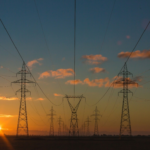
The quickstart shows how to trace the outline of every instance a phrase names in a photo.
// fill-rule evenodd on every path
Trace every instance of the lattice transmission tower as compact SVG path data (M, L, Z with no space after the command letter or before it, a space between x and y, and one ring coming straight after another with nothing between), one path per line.
M53 125L54 116L57 114L54 114L54 112L53 105L50 110L50 114L49 114L46 116L50 116L50 129L49 134L50 136L54 136L54 123Z
M131 75L133 74L129 72L127 68L127 64L125 63L122 70L119 74L120 75L124 76L123 77L118 79L115 83L116 84L121 84L122 87L123 85L123 89L117 94L122 93L123 93L123 97L122 110L121 116L120 129L120 138L123 134L127 135L131 135L130 136L132 135L131 126L130 116L129 107L128 97L128 93L132 93L133 94L128 88L128 84L129 85L137 84L128 77L130 75Z
M98 125L98 121L101 120L98 118L103 116L101 115L100 114L100 113L98 109L97 110L97 105L94 111L94 112L95 113L90 116L94 117L95 122L94 131L94 135L97 136L99 135Z
M20 101L19 114L18 118L17 131L17 137L20 133L21 135L25 133L28 137L29 134L28 129L28 120L27 115L26 100L26 93L30 92L28 93L32 94L31 93L26 87L27 82L28 84L31 83L36 83L32 81L31 81L27 79L26 80L26 75L28 74L32 75L31 74L26 67L26 65L24 61L22 67L22 69L15 75L21 75L21 79L17 80L11 83L17 83L21 84L21 89L20 89L17 91L16 92L17 95L17 92L21 92L21 97Z
M69 96L67 95L62 99L66 98L70 107L71 111L71 115L70 126L69 135L71 136L75 136L79 135L78 122L77 111L79 107L79 105L81 101L81 99L85 98L84 99L86 98L82 96L84 95L78 96ZM75 99L79 99L78 104L77 102L76 106L74 106L70 103L69 99L73 99L71 98Z
M61 131L62 119L60 116L58 119L58 135L61 136Z
M86 134L88 137L90 134L89 125L91 121L90 120L88 115L86 122L85 120L87 127L86 125L87 129Z

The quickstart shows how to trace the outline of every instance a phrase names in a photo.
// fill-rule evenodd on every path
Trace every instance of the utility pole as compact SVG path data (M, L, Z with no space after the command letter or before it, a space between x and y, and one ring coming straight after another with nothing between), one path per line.
M82 96L84 95L78 96L69 96L67 95L63 98L66 98L70 107L72 115L71 113L70 127L69 134L71 136L77 136L78 135L79 136L78 121L77 115L77 111L79 107L79 105L81 101L81 99L86 98ZM71 99L71 98L75 99L79 99L79 101L75 107L72 107L74 106L70 103L69 99Z
M87 125L87 131L86 135L89 136L89 124L91 121L90 122L89 118L88 116L86 121L85 121Z
M58 119L58 136L61 136L61 126L62 120L60 116Z
M26 105L26 93L30 92L31 95L31 92L27 89L26 88L26 83L36 83L32 81L31 81L27 79L26 80L26 75L29 74L31 75L32 74L28 71L27 70L25 62L23 62L22 69L15 75L19 75L17 74L21 75L21 79L18 80L11 83L20 83L21 85L21 89L20 89L17 91L16 90L16 94L18 92L21 92L21 97L20 101L19 114L18 118L17 131L17 137L20 134L24 134L24 132L27 136L29 135L28 128L27 110Z
M54 136L54 127L53 123L54 117L56 114L54 114L53 105L50 110L50 114L46 115L49 116L50 116L50 129L49 134L50 136Z
M123 76L120 80L115 82L115 84L120 84L124 87L123 88L119 93L123 93L123 97L122 110L121 116L120 129L120 139L124 132L125 133L126 133L130 135L130 136L132 135L131 128L130 116L129 107L128 97L128 93L132 93L133 94L128 88L129 83L130 84L134 85L132 84L138 84L136 83L129 78L127 77L130 75L131 75L133 74L129 72L127 68L127 64L125 63L122 70L122 71L118 74Z
M100 119L99 120L100 115L101 117L103 116L99 114L99 110L97 109L97 105L94 111L94 114L90 115L94 117L95 122L94 131L94 135L97 136L99 135L98 126L98 122Z

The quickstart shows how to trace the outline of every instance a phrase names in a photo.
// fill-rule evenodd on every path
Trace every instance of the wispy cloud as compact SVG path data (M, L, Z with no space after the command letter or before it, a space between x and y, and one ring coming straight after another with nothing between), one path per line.
M7 118L16 117L18 115L12 115L0 114L0 117Z
M131 80L130 78L126 78L124 82L123 77L119 77L115 76L114 79L116 78L117 79L113 82L111 83L113 83L113 87L116 88L122 88L124 83L126 83L127 84L128 82L128 88L131 88L136 87L134 88L142 87L136 82L134 81L136 80ZM140 81L139 78L138 80Z
M130 35L126 35L126 38L129 39L130 39Z
M93 65L97 65L102 63L108 60L108 59L100 54L94 55L90 54L92 55L84 55L80 58L82 59L84 63L92 64Z
M132 55L131 52L120 52L118 55L119 58L126 58L130 56L130 58L137 58L138 59L139 58L139 59L150 59L150 50L143 50L143 51L137 50L138 51L132 52ZM131 56L130 56L131 55Z
M54 96L61 97L64 95L60 94L54 93Z
M137 82L141 82L143 79L143 77L141 76L137 76L133 78L133 81Z
M26 100L30 100L28 101L32 100L32 97L26 97Z
M30 69L32 69L34 64L38 64L41 65L40 61L44 60L42 59L44 58L38 58L40 59L36 59L28 62L27 65Z
M39 98L36 100L42 101L45 99L43 98Z
M102 86L107 87L108 87L110 83L109 78L107 77L103 79L102 78L100 79L94 79L90 81L89 78L84 79L84 83L88 85L89 86L96 87L94 86L100 87L104 87Z
M75 79L77 80L69 80L64 84L71 84L73 85L76 84L74 85L79 84L85 84L79 79Z
M19 100L17 97L10 97L0 96L0 100L4 100L8 101Z
M55 71L52 70L46 71L40 74L39 79L50 77L59 78L63 78L71 76L75 75L74 74L74 70L70 68L68 69L59 69Z
M105 72L107 71L103 68L95 67L93 68L92 69L91 67L90 72L95 73Z

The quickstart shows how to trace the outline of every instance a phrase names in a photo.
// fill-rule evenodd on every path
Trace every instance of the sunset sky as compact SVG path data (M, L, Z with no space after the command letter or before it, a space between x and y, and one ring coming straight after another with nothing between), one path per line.
M113 80L120 70L142 33L150 19L150 1L146 0L116 0L113 11L112 11L114 0L76 0L76 70L74 70L74 0L36 0L36 2L43 27L47 44L45 42L43 33L34 2L34 0L1 0L0 5L0 17L5 25L15 43L37 82L41 87L45 93L55 105L63 104L59 106L55 106L44 96L39 88L33 84L27 85L27 87L31 92L31 96L27 93L27 109L29 129L29 134L39 134L48 135L50 121L47 115L53 105L55 112L54 129L56 135L58 131L58 119L60 116L69 129L71 112L66 99L62 104L62 98L66 95L73 95L74 73L76 79L76 95L82 95L86 98L86 102L82 100L78 110L79 129L89 115L90 117L90 130L92 135L94 128L94 120L91 116L94 112L95 107L97 106L102 116L99 123L99 130L100 134L119 134L120 121L121 117L122 99L122 94L118 94L122 87L115 86L110 88L107 94L101 100L101 98L108 89ZM150 68L149 64L150 58L150 26L149 26L130 58L127 64L129 71L134 75L129 77L140 85L138 86L131 86L130 89L134 94L129 94L129 102L132 134L150 134L150 97ZM1 23L0 26L0 116L0 126L5 134L16 134L19 107L20 93L16 96L15 93L21 86L10 83L20 78L19 74L16 78L16 74L21 68L23 63L21 59L12 44ZM69 100L74 106L78 100ZM32 77L28 76L28 79L33 81ZM111 19L109 20L111 14Z

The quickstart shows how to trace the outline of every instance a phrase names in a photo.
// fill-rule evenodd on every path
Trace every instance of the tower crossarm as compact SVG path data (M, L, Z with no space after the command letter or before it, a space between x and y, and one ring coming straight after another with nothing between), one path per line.
M35 82L27 79L21 80L23 79L18 79L20 80L17 80L13 82L10 83L34 83L35 85Z
M31 96L31 91L30 91L27 89L26 89L23 91L27 93L28 92L29 92ZM16 95L18 92L23 92L21 90L23 89L20 89L16 91Z

